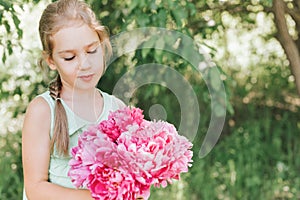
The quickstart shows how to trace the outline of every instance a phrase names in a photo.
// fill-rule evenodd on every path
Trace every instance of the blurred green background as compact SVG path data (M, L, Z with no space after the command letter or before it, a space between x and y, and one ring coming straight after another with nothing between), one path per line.
M300 199L300 98L296 83L299 78L293 61L299 60L300 4L298 0L232 0L228 1L224 0L119 0L111 1L88 0L98 17L109 29L112 36L122 32L142 27L159 27L178 31L190 37L195 41L205 47L220 71L220 78L225 84L227 113L218 113L227 118L219 141L210 153L202 159L197 156L207 130L212 112L210 108L211 98L206 83L199 72L192 67L188 61L170 53L155 49L142 49L122 56L112 63L98 85L101 89L111 93L115 84L128 70L145 63L158 63L170 66L187 79L197 95L201 117L196 138L193 140L194 162L188 173L182 174L182 179L164 189L154 188L150 199L206 200L217 199ZM0 0L0 56L1 60L0 75L0 117L0 200L21 199L23 185L21 155L21 131L24 114L29 101L38 94L46 90L53 73L43 74L37 65L41 46L38 36L38 20L43 9L49 1L29 0ZM145 116L149 117L148 111L152 104L161 104L166 111L168 120L177 126L180 121L180 111L175 95L165 87L151 83L138 89L130 101L145 110ZM293 47L294 57L287 54L285 50ZM282 17L286 23L285 27L279 22ZM285 11L285 15L280 14L277 9ZM166 41L159 41L159 45L165 45ZM183 43L183 51L189 51ZM214 78L210 76L212 84Z

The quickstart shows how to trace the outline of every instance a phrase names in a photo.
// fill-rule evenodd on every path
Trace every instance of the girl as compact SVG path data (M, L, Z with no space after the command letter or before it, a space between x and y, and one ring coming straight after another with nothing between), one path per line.
M88 5L77 0L60 0L53 3L49 4L42 14L39 25L39 31L43 49L43 59L52 70L56 70L58 73L57 79L51 83L48 91L36 97L29 105L26 112L22 133L22 149L24 176L24 195L23 199L38 200L61 200L88 200L92 199L89 191L84 189L75 189L67 175L69 168L68 163L70 159L70 149L77 144L78 135L88 126L99 122L107 118L109 112L125 106L120 100L97 89L96 86L98 82L105 70L105 63L107 56L111 54L111 47L108 36L104 27L98 24L94 14Z

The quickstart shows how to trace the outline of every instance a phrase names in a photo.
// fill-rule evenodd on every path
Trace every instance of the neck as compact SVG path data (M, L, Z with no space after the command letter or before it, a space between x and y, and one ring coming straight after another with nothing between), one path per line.
M96 97L97 93L99 93L97 89L95 88L94 88L87 90L69 90L66 88L62 88L61 97L64 101L68 101L81 102L88 102L92 100Z
M97 89L93 88L89 90L75 90L77 91L72 90L68 91L69 90L62 90L62 98L72 110L75 113L82 118L93 122L97 120L99 116L102 111L103 99L101 95Z

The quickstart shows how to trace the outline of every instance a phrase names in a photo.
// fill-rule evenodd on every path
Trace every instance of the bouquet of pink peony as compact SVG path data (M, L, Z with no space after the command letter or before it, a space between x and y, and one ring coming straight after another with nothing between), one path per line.
M145 120L140 108L126 108L111 112L107 120L103 121L99 124L91 127L80 135L78 141L78 145L72 149L72 158L69 163L70 167L69 174L75 187L84 187L90 190L93 198L99 200L134 200L139 197L149 198L151 186L160 187L158 186L166 187L168 183L172 184L172 179L179 180L181 172L187 172L192 163L192 145L185 137L178 134L175 128L172 124L161 121L149 121Z

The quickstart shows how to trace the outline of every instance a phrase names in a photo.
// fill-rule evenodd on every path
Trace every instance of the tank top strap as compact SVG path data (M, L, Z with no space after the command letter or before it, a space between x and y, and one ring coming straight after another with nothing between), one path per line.
M66 112L68 124L68 129L69 135L71 135L81 128L87 125L87 122L77 117L73 112L61 98L61 102ZM54 136L53 135L54 128L55 114L55 107L56 103L54 99L50 96L50 92L48 91L47 91L37 96L41 96L48 104L50 108L51 112L51 124L50 137Z

